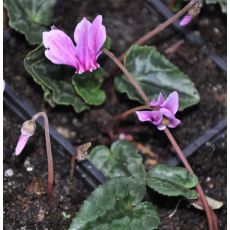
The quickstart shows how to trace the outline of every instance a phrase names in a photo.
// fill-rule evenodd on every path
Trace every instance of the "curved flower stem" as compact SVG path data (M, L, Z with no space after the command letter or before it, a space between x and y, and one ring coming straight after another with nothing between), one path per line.
M150 109L152 108L148 105L144 105L136 107L135 107L126 111L123 113L117 116L117 119L121 120L125 119L132 114L137 111L146 109Z
M136 80L127 69L115 56L113 53L108 50L104 48L103 51L116 65L120 68L127 77L130 82L135 88L140 95L143 99L146 104L149 104L150 102L147 96L144 92L140 85L139 84Z
M149 106L150 102L149 98L147 96L139 84L136 80L129 72L125 66L115 57L113 53L112 53L108 50L104 48L103 51L124 73L127 77L130 82L135 88L141 97L142 97L146 104L145 106ZM209 230L218 230L217 221L217 219L213 211L209 206L201 186L198 184L196 188L200 196L201 201L202 201L207 218L209 227ZM182 151L172 135L170 131L166 128L165 133L172 144L176 150L178 155L184 164L188 171L193 173L194 174L192 169L187 160L184 156ZM126 117L131 114L131 112L127 112L125 116L127 116ZM132 114L133 113L136 110L132 110ZM190 3L193 2L197 2L192 0Z
M48 163L48 184L47 186L48 202L49 204L52 198L53 179L53 162L51 146L49 131L49 125L48 118L45 112L39 112L33 116L31 120L35 122L39 117L42 117L44 121L45 138L46 144L47 157Z
M218 230L217 218L215 214L211 208L209 206L206 198L202 188L200 184L199 183L196 187L198 193L199 193L201 201L203 205L207 218L209 226L209 230ZM194 172L189 163L185 157L181 149L177 143L175 139L167 127L164 131L169 140L175 149L179 157L183 163L185 167L190 173L194 174ZM144 106L139 106L129 110L126 111L117 117L118 121L119 122L124 119L125 119L133 113L139 110L146 109L151 109L151 107L147 105L142 105Z
M191 0L188 4L177 13L163 23L158 26L152 30L147 33L136 41L134 44L141 45L145 44L147 42L151 39L157 34L165 29L173 23L179 18L187 12L190 8L194 6L194 4L198 1L196 0ZM123 61L125 55L127 51L127 49L119 58L120 61Z
M116 118L115 116L115 121L113 125L113 129L116 130L116 128L122 120L124 120L129 116L135 112L139 110L147 109L151 109L152 108L148 105L143 105L141 106L135 107L124 112L125 113L119 114Z
M213 211L209 206L206 198L202 188L200 184L199 183L196 187L196 189L200 196L200 198L207 216L209 226L209 230L217 230L218 228L216 221L216 217ZM186 158L183 153L181 149L177 143L175 139L168 128L167 128L164 130L166 135L176 151L178 156L181 160L186 168L190 173L194 174L194 172Z

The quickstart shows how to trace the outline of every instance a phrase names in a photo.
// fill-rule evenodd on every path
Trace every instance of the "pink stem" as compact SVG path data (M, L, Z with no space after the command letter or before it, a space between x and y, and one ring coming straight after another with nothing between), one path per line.
M216 221L216 217L214 213L210 207L209 206L206 198L202 188L200 184L199 183L196 187L198 193L199 193L201 201L203 205L208 220L209 230L218 230L218 227ZM167 128L164 130L166 135L176 151L178 156L181 160L186 168L190 173L194 174L194 172L186 158L183 153L181 149L177 143L175 139L172 135L168 128Z
M53 176L54 172L53 167L53 160L51 146L49 131L49 125L48 118L45 112L39 112L33 116L31 120L34 121L40 117L42 117L44 121L45 138L46 144L47 157L48 165L48 179L47 190L48 198L48 202L49 204L52 199L52 195L53 183Z

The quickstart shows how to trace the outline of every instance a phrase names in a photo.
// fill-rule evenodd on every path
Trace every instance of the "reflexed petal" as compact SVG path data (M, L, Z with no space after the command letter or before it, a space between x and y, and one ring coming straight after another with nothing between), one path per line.
M176 113L178 110L179 104L179 100L178 93L175 91L171 93L161 106L163 108L165 108L169 110L174 114L176 114Z
M180 120L175 117L170 117L172 118L168 118L169 123L168 126L168 127L173 128L177 127L181 122Z
M89 48L88 42L90 34L89 35L90 26L91 28L91 23L85 18L83 18L80 23L76 26L74 34L74 38L76 43L77 43L76 50L76 54L78 59L80 63L80 66L78 72L80 74L87 71L92 71L98 67L94 62L94 56L91 52Z
M95 56L95 61L96 63L96 59L101 52L100 51L106 39L106 32L105 27L106 26L102 25L102 17L103 16L99 15L93 21L89 31L89 37L88 44L92 54Z
M152 111L152 115L151 113L152 117L152 123L157 126L161 125L163 116L162 117L162 113L159 111Z
M21 134L18 140L18 141L15 151L15 155L19 155L21 153L25 146L28 140L31 135L29 135Z
M164 98L162 93L160 92L159 96L157 101L152 101L150 102L150 106L154 107L158 107L159 106L163 103L164 103Z
M46 49L45 51L45 55L49 60L55 64L63 64L71 66L76 68L77 69L79 64L76 58L75 53L75 48L73 43L69 36L64 33L63 31L56 29L52 29L51 31L47 32L43 32L43 43Z
M152 122L152 113L154 112L150 111L137 111L136 113L138 117L139 120L143 122L148 121Z
M174 114L169 110L165 108L160 108L159 112L164 116L168 118L173 117L175 117L175 114Z

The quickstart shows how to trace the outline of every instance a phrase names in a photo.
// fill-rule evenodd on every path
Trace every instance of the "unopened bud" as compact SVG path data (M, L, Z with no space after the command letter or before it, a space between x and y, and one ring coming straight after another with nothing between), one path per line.
M21 153L25 146L30 136L31 137L33 135L36 129L36 123L34 121L30 120L26 121L25 121L22 126L21 130L21 134L18 140L18 141L15 151L15 155L19 155Z

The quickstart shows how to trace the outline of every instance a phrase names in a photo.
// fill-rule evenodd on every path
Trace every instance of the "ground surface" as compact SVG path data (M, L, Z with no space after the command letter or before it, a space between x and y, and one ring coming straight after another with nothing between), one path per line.
M89 193L81 181L70 181L68 174L69 159L55 155L56 166L57 170L56 186L57 202L52 210L47 207L45 201L45 190L37 195L29 189L33 184L46 184L46 159L44 153L43 137L33 140L22 158L16 159L12 155L20 129L20 121L4 106L4 170L12 168L15 176L9 177L4 177L4 220L6 229L19 229L25 225L30 229L35 229L35 223L43 229L66 229L71 218L66 220L60 212L64 211L72 216L79 208L82 202ZM50 122L58 131L75 145L90 141L94 144L110 144L111 140L100 128L108 125L111 117L137 105L129 100L123 95L118 95L112 90L113 86L110 80L106 79L104 86L108 99L103 106L92 109L81 114L75 114L71 108L58 107L53 109L44 101L41 89L37 86L26 72L23 66L23 59L31 49L21 35L8 29L7 19L4 26L7 31L10 39L4 45L4 78L15 90L18 94L29 101L38 111L42 110L47 112ZM177 115L182 121L182 125L173 132L180 145L184 147L193 139L199 136L205 130L215 125L219 119L226 115L226 74L221 70L205 55L198 49L185 42L176 52L167 57L194 81L201 97L200 104ZM141 0L97 1L89 0L83 1L69 0L67 1L58 1L54 18L53 24L71 34L77 22L84 16L93 17L98 14L103 15L108 34L112 40L112 51L118 55L128 48L133 42L145 33L163 21L159 14L149 9L147 5ZM222 141L215 150L206 147L197 153L191 160L195 171L201 179L207 193L214 198L226 201L226 143ZM221 54L226 54L226 19L220 12L218 7L209 6L203 10L198 21L190 27L202 35L208 47L214 48ZM191 225L197 227L193 229L207 229L204 215L200 212L182 204L173 218L167 218L168 214L174 209L176 202L167 205L167 199L158 205L160 210L162 223L159 229L191 229ZM135 125L139 131L133 134L136 140L151 148L155 152L158 161L163 162L174 154L164 134L157 132L150 124L140 124L135 117L130 117L129 122L124 122L123 126ZM155 45L162 53L182 37L172 29L167 29L152 40L151 44ZM226 205L217 212L220 222L220 229L226 229ZM28 173L24 165L28 158L35 169ZM111 63L106 62L106 71L111 71ZM37 220L38 216L43 216L42 222ZM64 223L61 228L59 222ZM46 214L37 215L41 212ZM60 194L63 194L63 201Z

